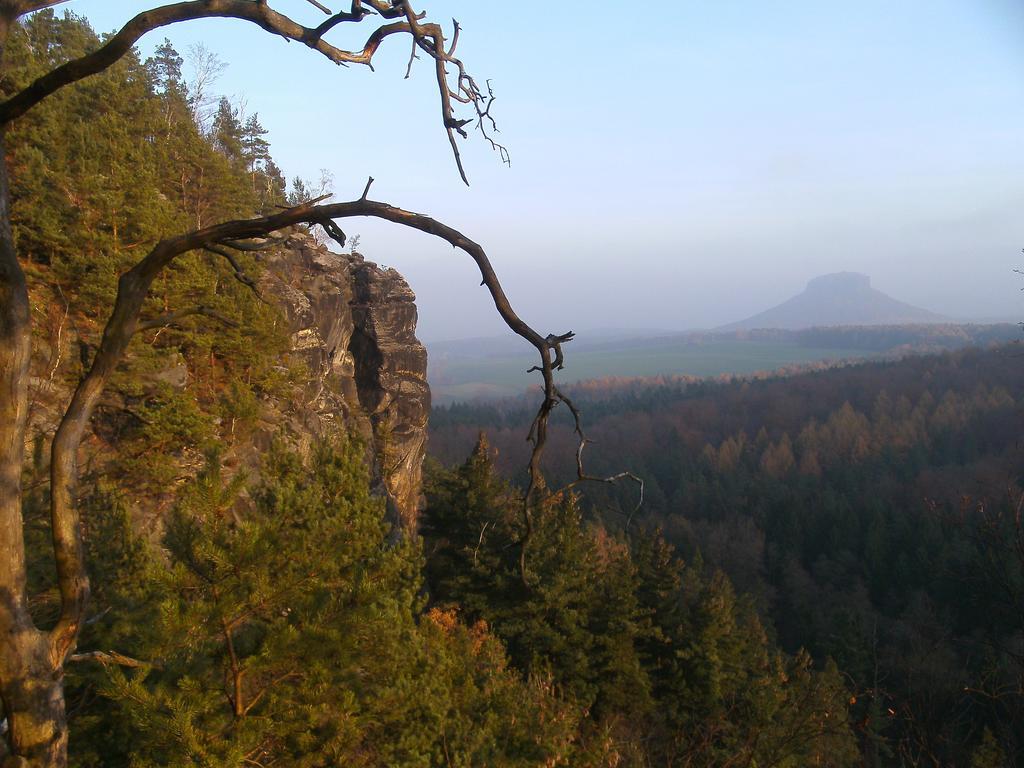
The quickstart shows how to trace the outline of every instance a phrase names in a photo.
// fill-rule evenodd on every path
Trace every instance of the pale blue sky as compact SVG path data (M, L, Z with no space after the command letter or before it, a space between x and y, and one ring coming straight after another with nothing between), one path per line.
M418 4L439 21L457 17L465 29L459 52L478 78L492 78L498 99L494 109L513 160L508 169L478 139L463 144L472 187L463 188L449 155L427 62L419 62L410 81L402 80L408 51L404 41L385 46L376 71L337 68L299 44L287 44L239 21L194 22L154 33L142 43L146 52L168 35L181 52L201 40L229 64L218 89L244 98L271 132L273 155L289 175L318 176L320 167L332 170L340 198L357 197L368 174L375 176L374 197L442 218L485 246L521 314L543 332L602 327L687 328L724 324L785 299L819 273L846 270L868 273L881 290L938 312L959 316L1024 318L1024 282L1013 274L1024 246L1024 4L1018 0L765 0L623 4L619 2L529 4L529 16L515 17L514 4L479 0L425 0ZM350 223L367 258L400 268L419 295L422 335L427 339L485 335L502 329L467 258L421 235L376 223ZM62 7L87 16L100 31L113 29L151 2L73 0ZM323 17L304 0L271 0L275 7L312 23ZM370 19L333 37L359 48Z

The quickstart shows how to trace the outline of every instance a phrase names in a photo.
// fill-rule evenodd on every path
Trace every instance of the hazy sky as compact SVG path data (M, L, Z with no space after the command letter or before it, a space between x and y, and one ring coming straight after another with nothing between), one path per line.
M336 67L301 45L282 41L239 21L193 22L153 33L142 42L147 53L167 35L181 52L201 41L230 64L217 88L244 101L270 131L273 155L289 176L318 177L321 167L333 172L339 200L358 197L368 174L376 178L373 197L438 217L484 245L520 314L542 332L608 327L683 329L723 324L779 303L821 273L846 270L871 274L875 286L903 300L953 316L1024 318L1024 280L1011 271L1024 263L1024 7L1020 0L806 0L633 3L610 2L530 4L474 0L422 0L418 5L439 21L458 18L464 29L459 52L477 78L491 78L498 98L494 110L513 161L506 169L479 139L463 143L471 188L459 181L441 125L429 62L419 61L410 80L402 79L409 50L404 40L386 43L374 72ZM348 222L368 259L400 268L419 296L421 337L431 339L487 335L503 329L467 256L425 236L375 222ZM110 31L151 3L138 0L73 0L62 7L88 17L99 31ZM311 24L323 18L306 0L271 0L273 6ZM338 29L331 41L360 49L371 20Z

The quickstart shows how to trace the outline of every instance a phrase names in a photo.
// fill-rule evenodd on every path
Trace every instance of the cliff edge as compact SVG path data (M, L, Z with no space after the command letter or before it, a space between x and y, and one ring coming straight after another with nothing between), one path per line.
M259 349L268 334L237 325L235 342L249 359L259 359L276 372L273 385L246 389L239 403L233 394L231 362L201 351L218 329L216 321L205 321L207 342L184 336L191 347L168 341L169 327L140 340L123 364L124 379L107 388L80 449L83 499L112 489L129 509L137 531L158 538L166 512L182 484L194 477L214 453L228 478L241 473L254 479L262 456L276 439L306 452L319 440L340 434L355 434L364 442L375 490L386 498L395 529L414 530L420 501L427 425L431 399L426 377L427 352L416 336L417 310L413 292L398 271L377 266L360 255L332 253L305 231L290 231L283 243L258 256L258 291L276 342L274 348ZM31 392L28 481L44 487L48 458L45 448L95 347L98 331L82 335L72 306L50 306L60 324L50 327L38 322Z
M311 374L304 390L304 407L270 411L279 413L293 435L305 441L337 425L356 432L366 441L374 478L386 494L397 520L407 528L415 525L420 493L431 394L426 380L427 352L416 336L417 311L414 293L397 270L382 268L358 254L335 254L306 234L292 234L282 248L268 256L261 287L283 310L290 327L292 353L302 358Z

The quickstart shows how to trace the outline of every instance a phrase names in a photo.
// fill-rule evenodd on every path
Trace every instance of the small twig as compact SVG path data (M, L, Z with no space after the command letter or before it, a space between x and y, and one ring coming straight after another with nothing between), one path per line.
M412 67L414 61L420 59L417 55L417 42L414 37L412 43L410 57L407 66L407 70L404 79L410 79Z
M268 690L286 680L295 677L299 677L299 673L295 671L291 671L281 675L274 679L255 695L249 703L244 708L242 715L245 716L260 702Z
M135 659L114 651L107 652L101 651L93 651L71 654L68 658L68 662L75 662L96 661L106 666L111 664L124 667L146 669L160 669L161 667L154 663Z
M59 284L56 287L64 306L64 310L62 318L58 325L55 344L55 352L53 356L53 363L48 375L48 381L52 382L55 374L60 365L62 356L63 338L63 329L69 315L70 310L70 306Z
M453 34L452 41L448 49L447 54L449 57L453 56L458 44L461 30L461 26L457 20L453 18L452 20L453 28Z
M475 566L478 561L478 557L479 551L482 545L485 533L487 529L490 524L490 521L483 523L477 545L473 552L473 562Z
M370 189L375 180L373 176L369 176L359 201L365 201L367 198Z
M326 14L328 15L332 15L332 11L328 8L323 5L316 0L307 0L309 3Z
M101 620L111 611L111 607L109 606L104 609L104 610L93 616L89 618L84 621L84 625L87 626L93 625Z

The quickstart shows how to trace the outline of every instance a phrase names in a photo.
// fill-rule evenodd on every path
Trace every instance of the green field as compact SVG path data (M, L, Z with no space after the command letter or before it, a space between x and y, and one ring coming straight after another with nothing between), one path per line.
M571 344L566 346L566 367L560 374L561 380L567 382L607 377L642 377L680 374L706 377L724 374L746 374L777 369L788 365L866 357L865 349L809 347L794 342L734 340L695 343L675 338L639 340L632 344L624 343L574 350ZM494 357L432 356L427 367L435 404L519 395L538 381L537 375L525 373L537 361L524 341L522 355Z

